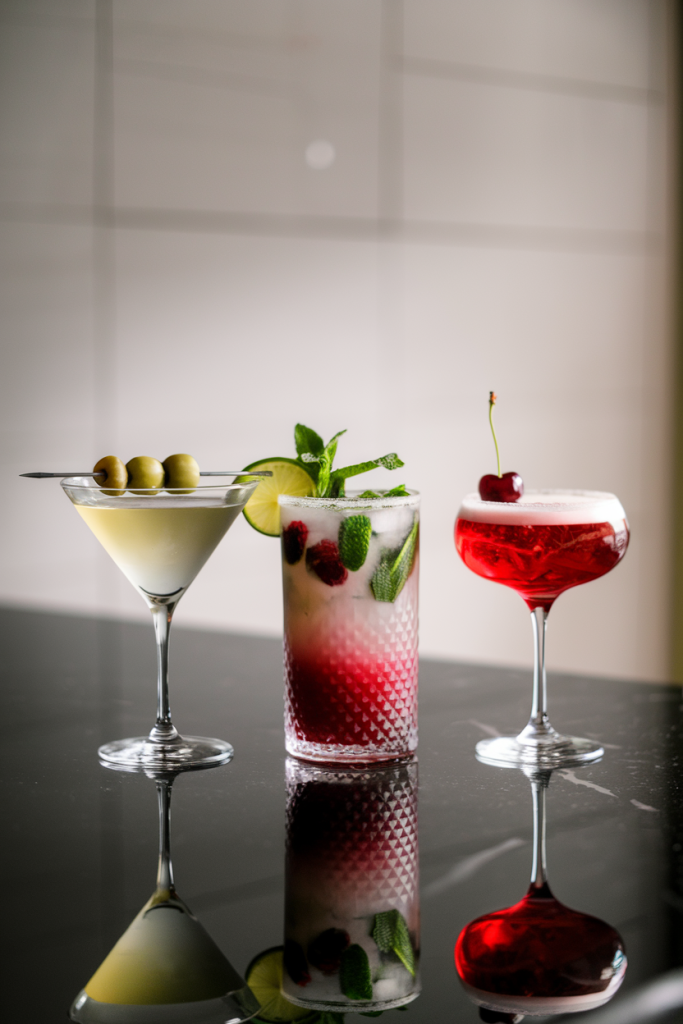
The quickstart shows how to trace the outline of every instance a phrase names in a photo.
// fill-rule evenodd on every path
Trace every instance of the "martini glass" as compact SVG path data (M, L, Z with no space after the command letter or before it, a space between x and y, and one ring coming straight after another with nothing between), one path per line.
M455 523L455 541L458 552L468 568L479 575L510 587L520 594L530 609L534 636L534 669L532 710L528 724L517 737L497 737L477 743L477 756L482 762L498 765L534 765L540 768L554 768L598 760L605 752L600 745L588 739L562 735L555 730L548 718L545 661L545 635L547 616L556 598L567 589L596 579L610 571L624 556L630 538L624 508L614 495L601 492L545 490L526 494L515 503L483 501L475 494L467 495L461 506Z
M69 1018L82 1024L234 1024L252 1019L259 1010L259 1004L248 987L176 892L171 858L170 837L170 806L174 773L159 773L153 776L156 780L159 816L159 859L155 891L73 1002Z
M481 1020L519 1022L524 1015L546 1016L591 1010L608 1002L622 984L627 966L623 942L617 931L604 921L566 907L554 897L548 885L546 863L546 792L551 772L525 769L531 781L534 813L534 840L531 882L525 897L514 906L484 915L469 923L459 935L455 949L455 964L461 982L467 994L480 1009Z
M99 748L99 757L103 762L121 767L157 770L173 770L208 767L226 762L233 756L233 747L228 743L218 739L180 735L171 720L168 686L168 651L171 620L178 602L247 502L259 481L198 487L193 489L139 490L132 492L115 492L104 490L87 477L71 477L62 481L62 487L100 543L146 602L153 615L157 649L157 718L150 735L114 741Z

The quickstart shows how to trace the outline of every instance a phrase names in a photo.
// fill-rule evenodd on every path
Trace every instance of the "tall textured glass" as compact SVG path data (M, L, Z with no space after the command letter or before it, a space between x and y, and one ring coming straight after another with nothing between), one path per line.
M417 747L419 505L419 495L415 491L406 496L369 499L353 496L337 499L281 496L283 585L284 595L285 729L286 751L295 756L314 761L346 763L370 763L399 759L410 755Z
M418 778L416 761L370 769L350 768L324 768L287 759L287 840L283 993L289 1001L312 1010L375 1012L407 1004L419 995L419 869L417 811Z

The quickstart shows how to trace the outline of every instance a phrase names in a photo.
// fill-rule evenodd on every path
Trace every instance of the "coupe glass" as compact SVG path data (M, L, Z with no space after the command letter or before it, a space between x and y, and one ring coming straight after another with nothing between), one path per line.
M630 531L622 505L614 495L601 492L545 490L528 493L515 503L483 501L475 494L467 495L462 504L455 523L455 541L458 552L468 568L483 577L508 586L520 594L530 609L534 634L534 670L532 710L528 724L518 736L482 740L477 745L477 756L481 761L498 765L532 765L550 768L594 761L605 752L600 745L588 739L559 735L548 719L545 661L545 635L547 616L556 598L567 589L598 578L611 570L625 555Z
M73 1002L69 1018L84 1024L238 1024L253 1019L260 1006L252 993L176 891L171 858L170 829L170 806L174 773L149 773L156 779L159 817L159 858L155 891Z
M285 740L288 753L308 760L343 763L372 763L409 757L417 746L419 501L419 495L412 491L408 496L370 499L352 495L336 499L281 496L285 671ZM350 536L364 538L346 559L348 570L340 560L340 551Z
M156 722L149 735L115 741L102 746L98 751L101 761L121 767L161 770L207 767L229 761L233 754L233 747L223 740L180 735L172 724L168 688L168 651L171 620L180 599L247 502L259 481L198 487L193 489L143 490L116 492L95 486L90 478L71 477L62 481L62 487L98 540L143 598L152 612L157 644L157 683L158 701Z
M627 964L623 941L615 929L602 920L566 907L554 897L548 884L546 865L546 792L551 772L525 768L532 784L534 837L531 882L525 897L516 905L484 915L469 923L459 935L455 949L455 965L463 987L474 1003L485 1011L494 1011L499 1017L479 1011L482 1020L522 1020L522 1015L541 1016L574 1013L593 1009L606 1003L614 996L624 980Z

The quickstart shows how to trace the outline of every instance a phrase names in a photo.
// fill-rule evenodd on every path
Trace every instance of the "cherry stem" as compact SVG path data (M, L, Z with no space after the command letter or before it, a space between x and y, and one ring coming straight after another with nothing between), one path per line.
M496 402L496 394L491 390L489 398L489 420L492 434L496 451L497 463L497 474L500 479L502 475L501 472L500 458L498 445L495 431L493 423L493 408Z

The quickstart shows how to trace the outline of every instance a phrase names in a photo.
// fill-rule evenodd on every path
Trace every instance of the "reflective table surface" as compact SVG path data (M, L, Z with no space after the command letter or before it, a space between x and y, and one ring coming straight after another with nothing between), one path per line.
M306 908L321 897L317 887L330 883L333 902L353 888L355 919L372 921L400 900L421 977L421 992L414 1001L382 1013L387 1022L476 1022L500 968L527 1003L482 1015L485 1020L513 1020L515 1012L550 1016L580 1007L567 1002L586 980L571 989L546 959L556 932L514 918L496 932L497 952L477 950L475 928L461 954L469 972L467 992L454 967L454 945L466 925L483 915L519 904L528 889L534 852L533 808L545 803L548 879L554 898L573 910L560 942L575 971L603 973L603 987L628 964L614 1007L646 982L683 964L683 802L681 788L681 687L549 674L552 719L560 729L597 739L607 748L602 762L533 781L520 770L486 767L473 756L477 739L519 728L528 715L529 671L423 660L421 665L419 762L367 778L329 777L286 758L283 745L281 643L275 640L175 628L172 643L172 711L180 732L217 736L233 743L236 757L227 766L177 776L172 795L172 851L177 891L240 976L260 952L284 943L286 887L288 937L306 946ZM156 781L100 767L95 753L102 742L146 731L155 697L155 655L150 626L5 609L1 612L4 787L3 904L5 939L3 1002L7 1021L65 1021L72 1002L155 889L158 827ZM405 1002L420 986L389 940L380 1000ZM379 798L390 809L379 834L385 849L380 865L358 847ZM287 983L295 997L324 999L335 986L311 965L312 984ZM535 986L547 1003L527 1002ZM600 941L584 938L598 927ZM348 1011L347 1023L363 1019Z

